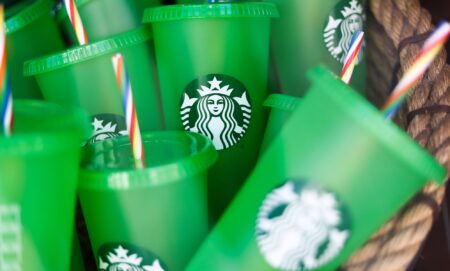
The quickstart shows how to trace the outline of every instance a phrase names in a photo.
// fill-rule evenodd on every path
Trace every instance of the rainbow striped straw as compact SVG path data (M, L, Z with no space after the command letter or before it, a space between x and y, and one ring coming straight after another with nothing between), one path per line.
M344 64L341 75L341 80L347 84L350 82L354 69L356 65L359 53L363 44L364 32L360 31L357 31L353 36L349 51L348 52L345 59Z
M442 22L432 34L425 42L423 47L413 64L405 73L395 88L390 96L382 107L381 110L387 119L391 119L395 114L408 94L419 81L420 79L439 53L450 35L450 24L447 22Z
M0 100L0 110L1 124L4 134L7 136L11 135L13 127L13 113L12 94L9 80L7 72L7 58L6 41L6 37L4 21L4 9L3 5L0 5Z
M136 112L135 108L132 94L132 90L127 71L124 65L124 61L121 53L114 55L112 59L114 67L115 75L117 83L122 94L123 106L126 118L127 128L129 135L131 145L137 168L141 168L145 167L145 158L143 144Z
M65 7L70 20L80 45L83 45L89 42L81 19L77 8L74 2L74 0L64 0Z

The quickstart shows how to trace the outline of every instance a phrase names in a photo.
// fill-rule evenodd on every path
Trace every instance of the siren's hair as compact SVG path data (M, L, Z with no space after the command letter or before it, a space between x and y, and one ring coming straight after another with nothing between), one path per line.
M341 30L342 36L338 46L343 49L343 53L340 60L342 62L344 62L347 54L350 48L352 39L354 33L351 32L349 20L350 15L349 17L345 18L343 22L341 24ZM360 61L362 57L362 54L358 54L358 61ZM357 15L360 17L362 16Z
M235 106L233 100L227 96L216 94L223 98L224 102L224 107L220 117L224 124L224 129L220 135L220 140L222 143L224 149L228 148L235 144L237 141L233 133L236 128L238 124L233 114L234 114ZM210 130L208 126L209 122L211 119L212 115L208 108L207 100L211 96L204 96L199 99L197 108L198 118L196 122L194 127L198 129L200 133L212 139L213 139L213 134Z
M109 266L107 270L110 271L120 271L123 269L119 269L119 265L120 263L116 264L113 264ZM145 271L142 267L131 265L129 266L132 268L127 270L134 271Z

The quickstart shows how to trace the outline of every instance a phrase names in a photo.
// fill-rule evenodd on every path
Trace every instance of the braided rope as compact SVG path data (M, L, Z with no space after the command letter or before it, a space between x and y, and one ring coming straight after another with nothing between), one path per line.
M402 72L411 66L422 45L424 37L434 28L431 22L431 16L426 10L422 9L418 0L371 0L367 34L368 81L369 85L367 97L378 106L386 99ZM342 270L381 270L385 271L394 270L406 270L420 249L433 224L434 220L437 215L445 193L444 188L431 184L422 190L409 204L387 223L361 248L342 266ZM450 169L450 66L446 64L446 53L442 52L432 65L421 82L408 98L396 121L420 144L426 148L448 169Z

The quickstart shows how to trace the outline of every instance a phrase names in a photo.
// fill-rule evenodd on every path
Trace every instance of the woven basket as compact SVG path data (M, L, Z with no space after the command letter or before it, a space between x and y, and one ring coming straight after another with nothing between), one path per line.
M406 68L410 67L429 33L434 29L430 14L421 7L418 0L370 0L368 4L368 27L366 31L368 59L368 98L379 107L389 94ZM409 204L387 223L361 248L340 268L344 270L380 270L384 271L397 270L406 270L412 263L427 236L438 213L444 197L445 188L430 184L411 200ZM432 65L420 83L413 91L398 115L396 121L403 128L418 142L437 158L450 171L450 67L446 62L446 54L444 50Z

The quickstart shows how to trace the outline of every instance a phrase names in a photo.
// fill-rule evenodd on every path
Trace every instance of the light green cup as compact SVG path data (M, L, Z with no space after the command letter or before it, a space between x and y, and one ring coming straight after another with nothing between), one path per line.
M280 133L262 156L248 180L195 256L186 270L259 270L335 270L359 247L430 180L442 184L446 177L446 171L438 162L392 122L386 119L371 104L325 69L317 68L309 73L313 84Z
M94 134L88 139L90 143L109 138L127 134L122 102L122 95L116 82L112 60L112 56L119 52L123 54L125 66L128 71L133 93L135 106L141 131L162 130L162 117L160 108L159 93L153 77L154 70L149 57L148 47L146 43L150 37L149 30L140 28L129 32L115 36L105 40L74 48L55 55L48 56L26 62L25 67L25 75L35 77L46 99L50 101L64 105L75 105L83 108L91 115Z
M79 195L91 242L98 264L99 270L116 270L120 267L130 270L140 270L145 267L150 268L144 270L160 270L158 266L165 270L182 270L206 235L208 230L206 174L209 167L215 162L217 154L209 140L202 135L184 132L157 132L142 134L148 168L135 170L129 140L124 137L117 139L103 141L88 147L80 176ZM133 254L142 261L126 262L132 259Z
M281 94L271 94L264 103L264 106L271 108L270 113L267 124L261 149L262 154L267 148L276 136L282 129L284 125L290 117L295 109L296 109L300 102L299 98L287 95Z
M235 3L229 4L175 5L147 9L144 16L144 22L151 23L155 39L155 49L165 122L167 129L182 129L203 134L210 138L219 152L218 163L210 170L209 189L211 218L213 222L220 216L251 170L256 162L266 122L266 116L262 105L267 95L267 85L270 21L278 15L275 5L264 3Z
M280 19L274 21L271 36L273 60L271 67L275 68L278 79L278 88L282 93L298 97L304 95L309 85L307 79L304 75L309 68L320 63L324 64L336 74L340 74L352 37L357 30L362 30L365 19L365 0L265 0L264 1L276 4L280 12ZM356 67L353 74L351 86L359 92L364 94L366 83L366 77L364 55L365 57L365 44L364 44Z
M40 0L36 1L30 0L18 4L6 10L6 22L8 61L8 72L11 82L11 87L14 98L25 99L42 99L42 95L34 78L26 78L23 74L23 64L26 60L58 51L64 49L63 41L59 33L56 25L51 16L51 11L54 1L50 0Z
M15 126L14 133L11 137L0 137L0 259L0 270L44 271L53 270L69 270L74 226L74 216L78 169L80 160L80 144L83 137L90 133L87 115L78 109L64 108L57 105L35 101L25 101L15 100L14 107Z

